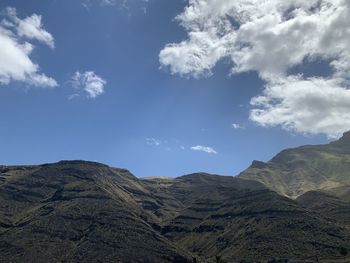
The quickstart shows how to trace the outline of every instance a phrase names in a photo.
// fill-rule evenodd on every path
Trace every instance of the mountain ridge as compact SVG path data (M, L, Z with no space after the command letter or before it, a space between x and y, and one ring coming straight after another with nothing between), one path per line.
M0 166L0 261L9 262L86 262L263 262L350 262L350 189L349 185L350 153L347 145L350 140L350 133L346 133L340 140L324 145L310 145L282 151L268 162L253 161L251 166L238 176L223 176L204 173L194 173L174 178L138 178L126 169L114 168L101 163L81 160L66 160L42 165L14 166Z
M346 132L339 140L323 145L308 145L295 148L285 149L279 153L268 162L253 161L252 165L247 169L239 174L238 177L245 179L255 180L260 182L269 188L281 194L294 199L303 194L309 191L315 190L330 191L335 188L350 185L350 132Z
M332 260L341 258L340 249L349 249L350 237L345 225L310 210L305 209L296 202L271 191L259 182L239 178L201 173L187 175L168 180L139 179L124 169L113 168L100 163L81 161L62 161L57 163L22 167L3 166L0 170L0 248L0 258L6 261L21 262L26 258L31 262L45 262L49 257L52 262L86 262L98 259L105 262L193 262L209 262L219 257L230 262L250 262L288 259L293 260L312 258L317 250L317 257ZM289 240L291 235L299 237L293 241Z

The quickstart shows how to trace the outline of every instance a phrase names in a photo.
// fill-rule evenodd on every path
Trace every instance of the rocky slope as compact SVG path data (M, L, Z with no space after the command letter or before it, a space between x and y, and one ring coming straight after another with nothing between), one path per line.
M311 198L290 199L271 190L259 182L245 179L204 174L194 174L172 179L168 178L138 179L125 170L112 168L98 163L79 161L63 161L58 163L33 166L0 166L0 262L194 262L266 262L275 260L314 261L320 260L339 262L348 260L347 252L350 251L350 235L347 216L343 216L344 221L335 219L341 213L347 214L346 201L342 201L345 206L339 206L333 216L323 214L316 209ZM331 211L325 207L325 213ZM327 204L332 202L325 199Z
M0 262L175 262L185 262L191 257L155 230L147 221L147 215L138 204L128 189L139 191L142 187L137 179L125 170L113 169L101 164L86 162L76 162L72 161L38 166L22 167L0 167Z
M267 189L257 182L230 177L223 177L204 174L194 174L166 181L162 180L146 182L153 188L154 199L162 205L150 207L150 211L163 218L161 232L166 237L183 248L198 256L205 263L218 256L228 262L263 262L283 260L308 260L313 261L322 260L342 260L340 252L342 248L348 249L349 231L342 223L316 212L312 209L309 210L299 203Z
M350 203L339 198L333 195L327 193L315 191L311 191L304 194L296 199L297 202L304 207L309 210L314 211L326 217L331 218L337 221L343 225L350 227Z

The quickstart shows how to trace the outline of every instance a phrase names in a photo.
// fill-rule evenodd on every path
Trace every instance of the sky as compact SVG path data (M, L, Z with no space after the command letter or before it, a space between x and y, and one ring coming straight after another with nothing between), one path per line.
M178 176L195 172L204 172L226 175L236 175L249 166L253 160L267 161L283 149L308 144L321 144L337 138L350 128L350 99L349 82L350 56L350 2L345 0L265 0L173 0L53 0L43 1L1 0L0 8L0 163L4 165L37 164L74 159L97 161L116 167L128 169L137 176Z

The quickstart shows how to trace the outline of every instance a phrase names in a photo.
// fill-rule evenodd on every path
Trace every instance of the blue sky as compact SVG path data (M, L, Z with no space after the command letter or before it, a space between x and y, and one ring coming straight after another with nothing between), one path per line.
M247 167L254 159L267 161L282 149L307 144L325 143L350 127L346 121L323 125L330 117L313 110L310 127L297 118L286 121L286 115L279 116L281 104L266 105L266 96L276 99L274 86L278 78L280 86L289 91L290 84L296 89L307 87L317 82L319 87L328 84L334 71L327 56L320 52L319 59L305 60L310 51L298 61L278 66L289 71L283 78L276 74L272 65L269 69L249 67L247 61L232 75L233 62L226 53L210 60L218 51L212 52L201 45L191 48L199 43L192 39L191 32L196 31L184 12L189 1L140 0L118 1L41 1L3 0L0 4L2 19L12 23L12 25L2 23L2 27L13 32L14 36L4 34L19 43L30 43L34 49L26 55L38 68L29 68L24 78L16 77L15 73L1 73L1 61L0 66L0 163L8 165L17 164L35 164L70 159L92 160L127 169L138 176L176 176L201 171L226 175L235 175ZM26 31L20 27L32 14L41 15L41 24L38 32ZM261 110L262 106L251 101L259 95L265 94L263 110L269 107L277 111L271 115L255 115L251 112L256 107ZM299 106L305 109L323 103L327 105L338 105L339 101L327 102L317 96L311 97L310 104ZM343 85L333 90L347 93L347 88ZM184 14L181 21L175 18L178 14ZM38 74L45 74L45 79L37 79ZM203 57L192 53L201 50ZM15 8L16 12L11 14L8 7ZM203 10L198 8L198 13L204 17ZM264 93L269 85L271 93ZM201 30L205 31L208 26L204 24ZM286 103L291 100L283 98Z

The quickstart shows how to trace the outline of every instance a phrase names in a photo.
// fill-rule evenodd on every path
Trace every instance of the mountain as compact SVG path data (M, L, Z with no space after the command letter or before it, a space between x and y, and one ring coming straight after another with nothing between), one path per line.
M346 226L350 227L350 202L347 202L333 195L328 194L323 192L314 191L310 191L302 195L296 199L297 202L307 209L311 210L333 219L337 221Z
M147 214L139 206L130 191L143 191L138 179L125 170L115 169L97 163L74 161L70 162L65 161L55 164L49 164L37 166L0 167L0 262L186 262L190 257L187 253L177 247L152 228L147 221Z
M154 197L160 205L154 206L152 212L165 219L162 224L162 234L169 239L194 254L198 255L202 262L208 262L217 256L228 262L263 262L283 260L310 260L323 259L328 260L339 259L341 248L349 248L349 230L345 227L332 219L323 217L322 215L304 208L295 201L280 195L266 188L262 184L252 181L237 178L204 174L193 174L170 180L148 180L148 184L153 188ZM169 215L169 211L177 211Z
M262 183L270 189L283 195L294 199L310 191L321 191L330 193L350 202L350 132L346 132L339 140L326 145L304 146L297 148L284 150L267 163L257 161L253 161L251 166L240 174L239 178L254 180Z
M350 240L350 233L347 222L347 202L324 198L326 213L335 206L337 210L333 216L318 212L314 200L318 198L306 197L293 200L270 189L260 182L243 178L220 176L201 173L172 178L159 178L139 179L126 170L114 168L98 163L82 161L62 161L57 163L32 166L0 166L0 262L261 262L299 262L311 262L321 260L329 262L349 262ZM335 220L340 213L344 220ZM340 183L336 187L344 187Z

